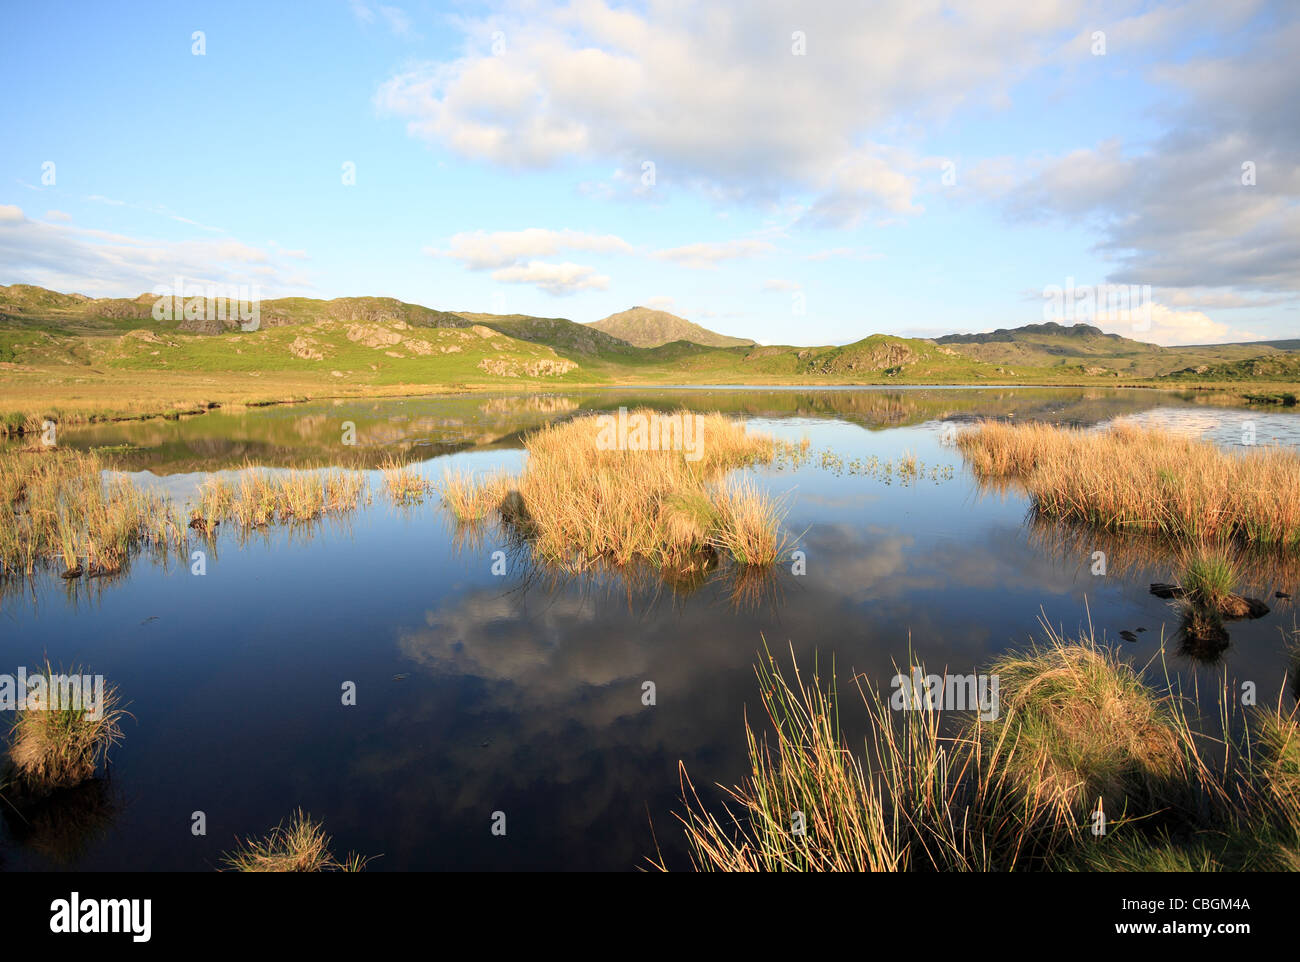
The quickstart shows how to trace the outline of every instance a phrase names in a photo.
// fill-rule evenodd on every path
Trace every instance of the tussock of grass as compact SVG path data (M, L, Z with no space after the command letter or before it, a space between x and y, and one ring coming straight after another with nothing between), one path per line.
M504 475L494 474L481 479L458 472L447 471L444 475L442 482L437 485L437 490L444 503L458 521L469 522L482 520L500 507L508 489L508 482Z
M1101 803L1107 816L1114 819L1129 802L1150 803L1162 796L1165 787L1181 772L1181 750L1167 699L1158 698L1144 685L1136 672L1110 650L1090 644L1053 646L1023 654L1007 654L995 660L988 671L1000 680L1001 718L985 725L981 736L986 750L996 744L1002 756L1008 781L1019 790L1066 816L1082 818Z
M453 475L442 486L444 501L460 520L484 517L491 501L504 520L530 543L538 559L571 570L581 570L603 560L624 566L640 560L662 569L699 570L721 551L741 565L771 565L785 546L780 533L780 510L747 481L727 481L728 470L773 459L774 447L771 438L747 434L744 424L716 414L700 416L700 457L692 461L683 450L607 450L598 443L602 425L594 415L544 427L526 440L529 457L523 474L513 479L492 478L482 482ZM656 411L631 411L630 417L658 418Z
M1183 550L1182 559L1181 589L1188 604L1201 610L1218 611L1233 597L1240 579L1235 553L1225 546L1200 546Z
M159 549L164 553L188 551L190 530L211 538L221 522L232 521L247 530L275 524L299 524L355 509L367 485L361 472L340 470L271 472L247 464L233 482L213 474L204 479L189 507L188 521L183 521L175 503L160 494L147 491L122 478L111 478L98 454L64 450L47 450L37 455L11 451L0 453L0 576L31 575L42 569L52 569L68 577L110 575L122 571L135 551L146 547Z
M783 511L780 505L762 494L748 478L739 478L717 486L711 494L716 516L710 536L711 544L731 555L733 560L742 565L759 566L771 565L783 555L787 542L781 535L781 519Z
M1241 453L1227 453L1211 443L1128 425L1116 425L1106 431L1091 432L1040 424L1008 424L986 421L958 436L958 444L977 475L983 478L1015 477L1025 486L1039 512L1058 519L1079 520L1108 529L1158 532L1188 542L1237 542L1254 546L1300 547L1300 455L1278 447L1257 447Z
M757 671L769 733L760 735L746 722L751 774L727 793L720 815L702 800L683 769L683 822L694 868L723 871L798 870L830 871L1088 869L1119 870L1294 870L1300 867L1300 734L1294 714L1261 710L1250 715L1242 735L1213 743L1207 753L1180 700L1148 689L1130 667L1090 639L1071 644L1050 632L1050 646L997 660L989 670L1000 679L1000 714L993 723L973 717L946 726L939 711L891 711L888 696L860 685L869 725L864 751L856 755L843 741L835 686L786 678L770 658ZM1098 799L1106 817L1104 834L1093 834ZM805 833L795 831L795 813L803 813Z
M888 697L860 687L870 729L862 757L854 755L839 733L840 711L833 684L824 691L816 677L806 685L795 668L794 680L787 680L770 659L759 671L761 699L775 738L761 737L746 724L752 775L727 791L728 801L720 818L708 809L683 771L684 826L695 869L714 871L903 871L916 870L983 871L1029 867L1063 837L1078 833L1078 827L1047 806L1006 789L999 752L983 753L978 727L946 738L940 712L891 712ZM796 813L802 813L804 833L796 831Z
M132 550L146 543L172 548L184 542L182 526L172 504L160 496L146 493L124 481L104 482L102 463L96 455L55 449L38 454L6 453L0 459L0 575L33 574L39 567L54 566L71 574L110 574L121 570Z
M9 755L15 776L23 790L30 794L46 794L57 789L75 786L93 777L99 764L106 760L110 749L122 736L121 722L127 713L120 707L120 696L115 686L105 684L101 706L96 706L95 717L84 707L76 707L62 703L30 707L18 713L11 730ZM47 663L43 672L47 693L55 673Z
M422 501L428 489L428 484L413 470L394 457L389 457L380 466L384 483L393 501L400 505L414 504Z
M264 839L248 839L240 843L235 850L223 856L223 864L227 870L242 872L296 872L361 871L368 862L367 858L351 853L341 862L335 859L329 850L330 838L325 834L323 824L298 808L286 824L277 825Z

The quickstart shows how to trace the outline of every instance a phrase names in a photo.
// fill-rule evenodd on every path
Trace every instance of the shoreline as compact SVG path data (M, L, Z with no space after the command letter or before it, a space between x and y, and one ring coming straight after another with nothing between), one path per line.
M319 393L290 390L282 397L193 401L161 400L138 411L124 411L59 396L22 402L21 409L0 401L0 436L20 437L39 429L34 423L47 418L62 424L118 423L159 419L175 420L200 416L218 410L272 407L335 400L378 400L452 396L498 392L515 395L646 388L759 390L776 389L842 390L860 388L935 388L1001 390L1036 388L1093 388L1160 391L1171 393L1222 394L1225 401L1247 408L1286 408L1295 406L1300 395L1300 385L1283 382L1224 382L1172 384L1143 381L1028 379L1016 382L864 380L851 382L796 379L772 379L738 382L731 380L689 382L627 379L614 382L600 381L549 383L537 380L497 383L405 384L391 386L369 385L367 390L343 393L327 390ZM227 392L198 384L194 393L218 396ZM131 385L121 385L127 392Z

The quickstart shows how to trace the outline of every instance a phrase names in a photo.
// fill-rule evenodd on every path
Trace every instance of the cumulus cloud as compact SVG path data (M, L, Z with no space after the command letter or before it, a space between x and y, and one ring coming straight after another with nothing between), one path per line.
M874 145L871 134L902 116L920 120L945 117L964 104L1001 104L1018 79L1051 59L1087 25L1081 4L981 4L958 8L896 0L867 5L851 0L830 0L802 5L795 13L784 0L758 0L734 7L663 1L644 11L614 8L602 0L579 0L563 5L529 5L467 26L466 52L458 58L415 65L384 81L375 95L380 111L406 120L409 134L474 159L510 167L537 167L569 161L613 162L622 171L642 171L645 161L655 164L656 184L693 185L714 195L767 199L808 195L812 223L847 227L876 211L897 215L917 211L908 157Z
M652 256L657 259L670 261L692 269L715 269L723 261L751 258L775 251L775 246L768 242L750 239L741 239L723 242L701 242L673 248L656 251Z
M525 264L505 267L492 272L493 280L505 283L530 284L548 293L559 296L569 295L586 290L606 290L610 280L608 276L597 274L593 267L572 263L549 263L538 261L530 261Z
M1235 330L1228 324L1215 321L1202 311L1192 310L1176 310L1162 304L1154 303L1150 307L1149 318L1136 312L1098 312L1092 322L1102 330L1145 342L1167 346L1232 342L1255 339L1256 335L1249 331Z
M1090 147L1036 160L1025 178L1009 177L1005 164L991 165L981 173L985 187L1000 186L1011 217L1089 224L1100 234L1097 250L1116 265L1108 281L1171 289L1228 290L1248 301L1261 294L1300 293L1300 166L1294 162L1300 147L1300 126L1294 122L1295 100L1300 87L1300 60L1291 53L1300 45L1299 21L1274 28L1230 57L1199 56L1152 70L1152 79L1170 91L1172 104L1156 114L1165 131L1144 143L1111 136Z
M74 291L94 296L132 297L170 283L177 275L198 283L242 284L255 285L268 297L271 291L294 291L311 286L308 279L282 262L281 253L256 247L232 238L174 241L140 238L99 230L31 220L15 205L0 205L0 263L5 263L9 282L28 283L62 291Z

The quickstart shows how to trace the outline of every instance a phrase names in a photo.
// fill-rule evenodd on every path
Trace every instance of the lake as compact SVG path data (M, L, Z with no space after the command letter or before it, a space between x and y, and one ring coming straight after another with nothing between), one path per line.
M690 585L666 583L650 570L563 578L530 566L494 527L477 539L457 530L434 496L404 509L383 500L310 526L218 535L200 577L186 563L138 557L120 577L66 582L49 573L0 594L0 673L44 662L101 673L118 685L131 713L107 776L59 799L41 820L4 812L0 868L211 871L239 837L262 835L300 806L323 821L337 851L379 856L369 870L636 869L660 851L670 866L688 867L679 824L679 761L704 795L747 774L744 722L760 723L754 664L764 653L838 679L846 734L857 745L855 676L887 690L895 669L922 657L929 670L976 671L994 654L1044 638L1043 621L1073 636L1090 626L1160 681L1166 669L1192 695L1254 680L1262 705L1280 696L1294 619L1295 564L1252 564L1243 593L1266 599L1273 610L1262 619L1230 623L1230 643L1211 652L1178 643L1179 614L1148 590L1176 573L1160 547L1036 521L1019 491L980 489L951 441L952 427L984 416L1090 426L1124 420L1192 433L1233 449L1253 440L1300 447L1300 414L1217 406L1196 395L1113 388L803 388L658 388L326 402L61 429L62 446L101 449L118 472L185 500L209 472L235 472L247 463L274 468L375 467L393 454L434 480L446 470L520 469L526 432L555 419L642 405L730 413L781 439L810 442L808 459L751 469L754 480L786 505L785 526L806 560L806 574L782 565L768 578L738 583L724 573ZM493 812L505 812L507 834L492 835ZM207 835L191 834L193 813L205 813ZM355 683L356 706L341 704L344 683ZM507 551L506 573L493 574L495 551ZM655 704L643 705L643 683L654 682ZM1097 550L1106 553L1106 574L1094 574ZM899 471L904 456L916 458L916 473Z

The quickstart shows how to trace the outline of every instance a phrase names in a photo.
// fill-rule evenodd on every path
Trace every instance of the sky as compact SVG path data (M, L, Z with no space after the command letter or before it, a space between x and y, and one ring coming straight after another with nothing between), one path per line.
M73 3L7 4L0 39L0 280L95 296L133 296L186 283L246 284L260 297L389 296L439 309L560 316L587 323L636 305L666 309L715 330L775 344L844 344L876 332L926 337L1059 320L1171 345L1300 336L1300 4L1223 0L1177 3L870 0L433 3L419 0L320 0L310 3Z

